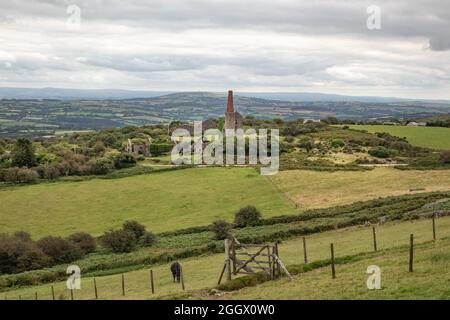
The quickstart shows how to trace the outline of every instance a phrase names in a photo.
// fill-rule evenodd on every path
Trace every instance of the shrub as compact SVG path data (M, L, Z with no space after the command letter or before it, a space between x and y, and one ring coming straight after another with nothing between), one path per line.
M31 183L37 181L37 180L39 176L36 171L35 171L31 169L14 167L12 168L3 169L1 175L1 179L6 182L13 183Z
M150 154L153 156L157 156L168 153L173 149L173 144L168 144L162 143L160 144L150 144Z
M157 243L158 238L157 237L154 233L150 232L146 232L140 237L139 242L139 244L145 246L151 246Z
M248 206L243 208L242 208L237 212L235 214L235 225L238 227L252 226L259 225L261 221L261 213L253 206Z
M114 166L112 161L110 159L106 158L99 158L93 161L92 160L91 168L91 172L94 174L100 175L107 174L113 167Z
M60 175L61 169L58 163L47 163L38 167L37 166L37 171L42 179L46 179L50 180L57 179Z
M345 146L345 142L341 139L333 139L331 142L331 146L334 148L339 148Z
M136 157L131 154L122 153L117 155L113 158L114 167L117 169L120 169L125 168L132 167L136 165Z
M305 148L308 153L313 149L314 145L314 141L309 137L306 137L306 136L302 138L301 139L298 146L301 148Z
M131 220L129 221L125 221L122 228L125 231L127 231L133 234L137 240L138 239L139 239L145 234L146 230L145 226L141 224L136 221Z
M214 234L214 239L219 240L225 240L223 239L229 238L231 230L232 230L232 225L229 223L223 220L217 220L212 223L210 229Z
M65 263L73 261L82 257L83 253L81 249L69 241L64 239L60 237L47 236L39 240L37 244L42 250L45 254L52 258L55 263Z
M14 235L0 234L0 274L7 273L16 273L26 271L26 270L37 269L49 266L52 260L41 251L35 243L28 239L21 233Z
M70 235L68 238L68 240L80 248L83 252L85 254L95 251L96 247L96 240L94 237L87 233L81 232Z
M450 151L443 151L440 156L440 160L444 163L450 163Z
M128 231L122 230L112 230L105 233L101 238L101 242L104 247L109 249L115 252L131 252L136 246L136 238L134 234Z
M390 153L388 149L383 147L377 147L372 149L368 152L371 156L379 158L388 158L390 155Z

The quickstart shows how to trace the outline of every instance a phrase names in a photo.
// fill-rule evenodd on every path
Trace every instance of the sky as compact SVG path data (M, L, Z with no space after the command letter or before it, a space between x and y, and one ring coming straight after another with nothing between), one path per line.
M314 92L372 96L391 96L407 98L450 99L450 0L389 0L385 1L343 0L132 0L1 0L0 5L0 87L9 87L152 90L163 91L224 91L229 89L251 92Z

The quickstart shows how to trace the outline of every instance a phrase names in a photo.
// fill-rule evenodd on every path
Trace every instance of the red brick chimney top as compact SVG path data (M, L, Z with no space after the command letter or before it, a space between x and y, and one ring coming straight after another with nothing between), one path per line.
M233 91L231 90L230 90L229 89L228 94L227 111L225 112L232 113L234 112L233 95Z

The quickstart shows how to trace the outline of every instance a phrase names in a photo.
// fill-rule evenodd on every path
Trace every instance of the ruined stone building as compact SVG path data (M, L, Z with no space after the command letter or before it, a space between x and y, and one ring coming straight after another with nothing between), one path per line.
M224 129L230 129L232 130L241 129L243 125L243 118L240 113L234 111L233 93L232 89L228 91L228 96L227 107L225 115L225 120Z
M150 140L146 141L143 141L135 142L130 139L128 139L125 149L126 152L131 153L138 154L146 156L150 156Z

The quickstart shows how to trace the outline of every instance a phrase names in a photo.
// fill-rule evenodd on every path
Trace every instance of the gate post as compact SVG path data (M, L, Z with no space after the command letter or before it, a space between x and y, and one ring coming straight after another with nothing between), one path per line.
M231 272L230 253L230 241L229 239L225 239L224 241L225 249L225 263L227 278L227 282L230 282L231 280Z

